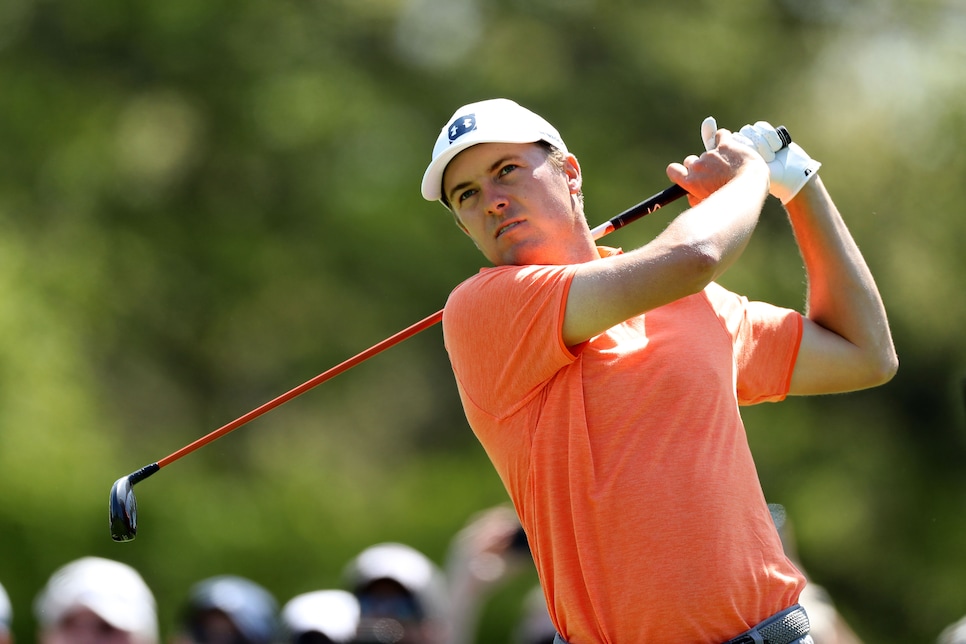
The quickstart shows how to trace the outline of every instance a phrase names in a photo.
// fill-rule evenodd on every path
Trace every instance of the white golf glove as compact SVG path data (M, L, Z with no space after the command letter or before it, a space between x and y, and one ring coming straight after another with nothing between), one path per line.
M781 200L781 204L787 204L816 173L822 164L810 158L806 152L797 144L792 141L786 148L775 127L764 121L759 121L752 125L745 125L734 136L756 150L767 163L770 171L770 193ZM718 128L713 117L709 117L701 124L701 135L707 151L714 148L714 134Z
M787 147L783 147L783 142L776 129L770 124L764 121L759 121L752 125L744 125L738 134L749 140L753 148L757 150L768 164L770 172L770 193L781 200L781 204L787 204L817 172L822 164L813 159L795 142L789 143Z

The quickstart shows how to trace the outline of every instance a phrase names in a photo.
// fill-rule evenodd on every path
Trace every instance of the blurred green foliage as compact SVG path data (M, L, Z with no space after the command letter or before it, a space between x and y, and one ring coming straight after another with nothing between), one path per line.
M421 201L417 186L437 132L458 105L504 95L535 109L557 125L582 164L592 226L665 186L665 165L699 149L698 124L709 113L731 129L758 118L785 124L815 159L880 283L902 362L897 379L879 390L747 408L746 421L768 499L788 507L803 565L868 642L927 642L966 611L964 422L966 190L966 9L954 0L756 0L668 3L619 0L219 0L64 1L5 0L0 7L0 579L14 600L16 637L33 640L32 598L54 569L72 558L93 553L132 563L160 598L163 633L170 636L179 603L194 580L224 572L248 575L269 587L282 601L302 591L339 585L343 564L366 545L385 540L407 541L441 562L449 538L474 513L507 497L464 422L437 326L175 464L137 488L142 534L130 545L109 540L106 502L112 481L181 447L441 307L449 291L483 261L438 206ZM743 261L722 281L747 295L800 308L804 295L800 262L779 205L772 203ZM519 603L503 597L488 610L480 641L505 641ZM647 242L671 216L665 210L607 240L627 248Z

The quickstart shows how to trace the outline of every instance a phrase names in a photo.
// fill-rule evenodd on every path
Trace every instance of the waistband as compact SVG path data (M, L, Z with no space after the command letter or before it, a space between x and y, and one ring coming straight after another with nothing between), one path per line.
M797 604L776 614L763 621L751 629L723 644L812 644L812 640L809 634L809 620L805 610L801 605ZM554 639L554 644L569 644L557 633Z
M809 635L809 620L805 610L801 605L797 604L772 616L745 632L730 640L724 644L812 644Z

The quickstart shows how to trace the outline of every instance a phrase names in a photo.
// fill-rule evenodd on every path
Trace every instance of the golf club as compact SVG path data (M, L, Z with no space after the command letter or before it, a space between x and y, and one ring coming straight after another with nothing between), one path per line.
M440 322L444 313L440 310L322 373L160 460L119 479L112 486L109 503L110 528L112 539L118 542L126 542L135 539L137 530L137 505L133 489L134 485L154 474L159 470L281 405L370 358ZM661 208L686 195L686 190L674 184L626 210L591 230L594 240L598 239ZM784 126L778 126L778 130L786 146L792 141Z
M288 401L394 345L417 334L441 321L444 312L440 311L402 330L360 353L281 395L160 460L117 480L111 489L109 506L111 535L113 540L120 542L133 540L136 536L137 520L137 505L132 486L152 475L167 465L236 429Z

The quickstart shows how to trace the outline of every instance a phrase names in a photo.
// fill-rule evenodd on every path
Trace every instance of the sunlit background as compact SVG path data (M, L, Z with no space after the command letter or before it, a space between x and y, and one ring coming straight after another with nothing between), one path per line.
M228 572L252 577L284 600L303 591L339 586L344 562L368 545L388 539L410 543L441 563L451 536L477 511L506 501L506 495L464 420L436 326L170 466L137 487L141 529L133 544L114 544L108 533L107 496L115 479L168 454L442 307L448 292L484 261L439 206L421 201L418 185L437 133L458 106L486 97L509 96L549 118L582 162L589 221L593 226L666 186L665 165L700 149L699 124L709 113L730 129L761 119L784 125L813 157L872 267L889 311L902 366L895 380L878 390L746 408L746 422L767 497L789 509L801 563L867 643L929 642L966 611L966 425L963 412L966 381L966 8L961 0L765 0L671 2L616 0L87 0L4 0L0 5L0 581L12 597L17 640L33 641L32 599L55 568L81 555L96 554L128 562L141 571L159 599L163 635L168 635L188 586L205 576ZM800 308L805 297L801 263L779 204L771 201L751 247L722 283L750 296ZM484 614L480 643L506 641L531 578L500 591ZM652 238L683 205L670 207L610 237L607 243L631 248Z

